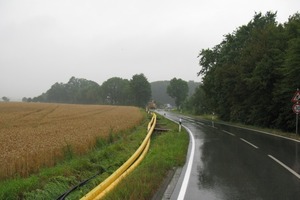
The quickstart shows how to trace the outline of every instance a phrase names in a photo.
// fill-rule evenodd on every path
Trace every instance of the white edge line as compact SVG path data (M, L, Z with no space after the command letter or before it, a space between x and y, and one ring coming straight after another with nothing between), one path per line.
M296 172L280 161L271 155L268 155L268 156L282 166L294 175L299 179L300 179L300 175Z
M259 130L257 130L249 128L239 126L235 125L231 125L224 123L223 124L225 125L239 128L252 131L257 132L258 132L269 135L276 137L278 137L293 141L299 143L300 143L300 141L292 138L287 137L280 135L278 135L271 133Z
M192 133L188 128L184 126L184 127L189 133L191 139L192 145L189 159L187 167L182 184L180 190L177 200L182 200L184 199L188 184L191 172L194 157L195 147L195 141L194 137Z
M185 195L187 188L190 176L193 162L195 149L195 140L193 135L191 131L184 125L182 125L188 132L190 136L191 144L192 142L191 150L188 163L187 165L187 169L186 169L183 181L181 186L180 189L179 196L178 194L177 200L184 200ZM176 121L169 118L168 119L178 124Z
M232 136L235 136L235 134L229 132L224 130L221 130L224 132Z
M259 148L255 145L242 138L240 138L241 140L255 148L257 149Z

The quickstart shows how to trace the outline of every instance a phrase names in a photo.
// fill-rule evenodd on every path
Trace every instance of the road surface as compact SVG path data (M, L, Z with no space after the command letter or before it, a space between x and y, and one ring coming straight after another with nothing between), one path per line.
M251 199L260 200L295 200L300 199L300 144L299 142L263 133L259 133L249 130L235 127L231 127L210 122L200 121L187 117L165 112L159 112L168 118L177 122L182 118L183 126L188 130L191 137L187 161L175 183L171 183L165 193L164 199L180 199L192 200L196 199L211 200L247 200Z

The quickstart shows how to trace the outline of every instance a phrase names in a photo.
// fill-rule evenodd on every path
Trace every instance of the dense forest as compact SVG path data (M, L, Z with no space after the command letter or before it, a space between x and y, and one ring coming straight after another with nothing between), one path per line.
M233 33L225 35L223 41L210 49L201 49L199 56L199 63L201 67L198 75L202 77L202 82L201 86L197 88L196 93L186 102L186 107L197 114L210 113L216 113L222 120L231 121L260 126L264 127L277 128L290 131L295 129L295 115L292 110L292 104L291 100L297 88L300 88L300 14L297 13L289 17L288 21L282 24L276 21L276 13L268 12L266 14L256 13L253 18L248 24L238 27Z

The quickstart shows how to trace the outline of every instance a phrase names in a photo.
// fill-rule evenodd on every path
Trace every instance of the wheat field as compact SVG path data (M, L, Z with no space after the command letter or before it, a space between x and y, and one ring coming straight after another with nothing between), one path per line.
M57 104L35 103L0 103L0 180L18 175L24 177L38 171L41 167L48 166L52 166L64 157L64 150L71 147L74 154L82 154L86 152L94 146L98 137L106 137L112 132L129 129L139 124L142 120L143 116L139 109L135 107L123 106L82 105Z

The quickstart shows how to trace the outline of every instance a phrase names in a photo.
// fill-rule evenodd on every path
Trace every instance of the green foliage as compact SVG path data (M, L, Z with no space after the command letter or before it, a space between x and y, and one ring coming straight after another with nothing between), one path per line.
M113 77L104 82L101 87L102 91L102 94L103 102L107 102L108 104L117 105L128 105L130 102L130 88L129 81L126 79L119 78L117 77Z
M169 95L171 97L175 99L175 103L177 107L178 107L182 106L183 102L184 102L188 95L189 89L187 82L181 79L173 78L170 82L170 83L167 88L167 92Z
M166 124L166 126L172 130L158 135L154 134L151 140L151 147L146 156L140 165L128 176L111 192L103 199L109 200L122 199L135 199L142 200L151 199L155 193L159 188L167 173L175 167L182 166L185 162L186 158L186 154L189 140L188 135L185 131L178 133L178 125L165 119L158 116L159 123Z
M11 100L7 97L3 96L2 99L4 102L9 102Z
M152 97L155 101L158 106L161 107L166 104L176 105L174 99L170 97L167 93L167 86L169 85L170 81L156 81L151 83Z
M25 199L29 200L44 199L57 199L57 197L58 197L66 191L69 190L69 185L76 184L76 178L74 177L67 177L61 176L57 176L52 178L48 181L50 182L46 184L43 189L38 189L34 192L25 192L24 197L25 195Z
M185 102L184 107L187 110L192 111L193 114L199 115L206 114L210 112L210 102L211 101L207 100L207 97L204 91L202 86L199 86L196 90L194 94Z
M145 107L150 99L151 97L151 86L144 74L135 74L130 81L130 86L133 99L133 104L136 106L141 107Z
M170 81L157 81L151 83L152 97L155 101L156 103L159 107L163 107L163 105L170 104L174 106L175 106L175 100L167 94L167 88L170 83ZM188 81L189 94L188 95L189 97L193 95L200 84L200 82Z
M53 84L49 90L41 95L37 97L32 98L28 98L24 97L22 101L31 102L50 102L61 103L84 104L96 104L100 103L104 104L121 105L132 105L136 106L143 107L147 104L151 97L151 88L150 84L147 79L142 73L138 75L134 75L131 80L123 79L116 77L111 78L106 81L100 86L95 82L88 80L71 77L68 83L57 83Z
M221 120L232 121L266 127L274 127L286 130L291 130L295 128L294 115L291 109L292 104L290 101L295 90L300 87L299 83L300 65L300 14L298 13L290 17L289 21L283 25L276 22L276 13L268 12L266 14L256 13L251 21L246 25L241 26L232 33L225 36L222 42L211 49L204 49L200 51L199 58L199 62L201 69L198 74L203 76L203 85L188 102L187 108L199 114L216 112Z
M32 188L33 185L37 185L38 183L38 177L36 176L31 176L30 178L24 179L19 178L15 178L11 180L7 180L2 182L2 184L0 181L0 199L14 200L15 199L23 199L23 195L28 189Z
M53 85L51 87L47 92L39 96L32 99L30 98L27 99L28 102L45 102L66 103L89 104L99 103L100 92L100 88L99 85L95 82L88 80L84 79L80 79L73 77L71 77L67 84L61 83L56 83Z
M32 98L23 97L22 102L46 102L61 103L84 104L98 104L121 105L131 105L141 107L146 106L152 95L152 98L158 105L167 104L175 105L175 101L167 93L167 87L171 81L158 81L150 84L147 79L143 74L135 74L131 80L124 79L117 77L110 78L99 85L92 81L80 78L71 77L67 83L54 83L49 90L39 96ZM188 95L191 96L199 85L200 84L193 81L189 81L188 84L189 91Z

